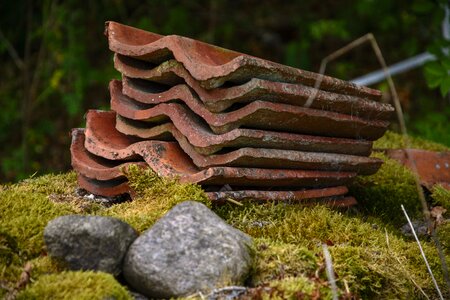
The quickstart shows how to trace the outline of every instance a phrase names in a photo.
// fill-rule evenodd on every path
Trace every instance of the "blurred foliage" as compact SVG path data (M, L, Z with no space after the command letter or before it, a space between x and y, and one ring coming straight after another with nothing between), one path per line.
M104 21L113 20L163 34L180 34L293 66L316 71L322 58L368 32L374 33L388 63L394 63L424 51L441 37L441 23L444 15L438 0L401 0L315 1L311 0L282 2L271 0L228 1L222 0L198 1L155 0L151 1L126 0L98 1L18 0L0 2L0 51L2 79L0 85L0 181L18 180L36 172L43 173L70 169L69 130L74 127L84 126L83 115L88 108L109 108L107 81L120 75L113 69L112 57L103 34ZM436 91L428 89L427 85L440 88L444 95L450 85L443 69L449 67L447 58L428 65L425 70L426 80L420 69L394 78L413 133L450 145L448 134L450 130L450 112L444 108L450 103ZM380 68L369 44L354 50L329 66L328 74L348 80Z

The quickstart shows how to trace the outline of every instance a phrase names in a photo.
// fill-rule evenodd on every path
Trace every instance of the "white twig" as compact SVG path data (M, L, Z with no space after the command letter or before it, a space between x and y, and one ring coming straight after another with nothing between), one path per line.
M338 300L338 296L337 287L332 264L332 259L330 253L326 244L323 244L323 250L326 266L326 273L328 278L329 284L330 282L332 292L333 300Z
M431 277L437 291L441 300L444 300L443 296L435 278L430 267L424 252L422 248L421 244L416 234L415 230L407 213L403 205L401 205L401 208L406 218L418 245L423 258L425 262L429 273Z
M379 63L382 67L384 74L388 83L399 124L405 146L405 148L410 148L410 140L407 131L405 120L403 113L401 104L396 90L395 85L379 46L373 34L372 33L368 33L332 53L323 59L320 66L319 75L315 83L313 92L310 95L304 106L306 107L310 107L317 95L327 64L332 61L345 54L354 48L366 42L369 42L377 58ZM420 181L415 160L409 151L405 151L408 160L411 164L410 166L412 170L419 199L421 203L423 212L437 250L447 288L450 292L450 278L447 263L441 245L434 229L431 225L430 213Z
M390 245L387 229L385 228L384 227L385 231L386 242L388 250L393 256L397 261L399 264L399 265L412 282L417 288L424 296L427 300L430 300L429 296L425 293L423 289L419 286L409 273L405 267L395 253L391 250Z

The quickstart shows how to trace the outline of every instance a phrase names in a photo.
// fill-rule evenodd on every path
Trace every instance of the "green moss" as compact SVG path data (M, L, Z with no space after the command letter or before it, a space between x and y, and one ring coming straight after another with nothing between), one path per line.
M446 221L445 223L437 227L436 231L438 236L438 238L443 248L446 253L450 253L450 221Z
M326 276L321 244L325 243L329 245L337 277L337 283L340 295L345 297L347 284L351 296L382 299L400 298L420 298L420 293L413 281L432 297L435 293L415 241L405 239L391 230L392 224L405 223L400 212L391 212L403 201L411 215L415 212L420 214L420 202L415 198L416 192L412 176L408 170L379 154L375 154L387 161L378 174L359 178L353 192L359 192L358 200L368 208L358 215L336 211L320 206L307 208L288 204L268 204L262 205L246 203L242 206L227 205L212 208L231 224L254 237L255 243L255 260L250 284L255 286L249 294L266 299L286 299L298 297L313 298L330 298L331 292ZM48 257L40 255L43 249L42 231L48 221L57 216L72 213L90 213L119 217L140 231L145 230L173 206L185 200L197 200L211 206L200 186L191 184L181 184L175 179L161 179L152 172L131 168L129 172L130 182L137 194L134 201L115 205L108 208L88 203L73 195L76 176L72 173L54 176L50 175L25 181L16 185L4 186L0 189L1 228L0 237L0 276L9 287L14 287L26 261L31 263L33 268L31 277L33 284L20 294L21 299L50 295L56 287L64 292L57 297L68 298L78 293L78 287L89 291L104 295L102 288L106 283L88 272L62 272L64 267ZM423 247L438 282L442 284L441 266L435 250L431 242L423 241ZM444 248L448 249L449 226L445 224L437 228ZM433 196L442 204L441 191L434 191ZM49 281L59 282L53 286ZM392 221L396 216L400 221ZM108 284L118 284L114 280ZM388 228L387 235L383 228Z
M282 278L291 276L294 277L307 274L312 274L318 267L316 258L314 253L304 247L300 247L295 244L279 242L275 242L270 239L259 238L255 240L255 261L252 279L252 285L258 285Z
M31 276L32 280L37 280L40 276L45 275L52 274L56 274L64 271L66 268L65 264L49 257L50 256L40 256L30 261L32 268Z
M133 201L115 205L110 208L100 213L102 214L119 218L127 222L132 226L139 231L147 230L152 224L169 210L177 204L187 200L192 200L199 201L210 207L211 204L201 187L195 184L186 183L180 184L177 179L171 179L159 177L151 169L143 170L132 165L127 171L127 176L129 179L130 185L136 193L136 197Z
M43 234L43 230L49 221L58 216L74 213L74 208L70 205L65 203L59 204L54 204L48 196L62 194L72 194L76 183L74 172L60 175L48 175L33 179L27 179L17 184L4 187L0 192L0 227L2 231L0 234L0 241L2 251L0 263L0 277L8 280L15 281L20 274L25 262L38 256L44 251Z
M369 213L377 216L387 222L397 226L405 223L404 216L399 205L403 204L411 218L415 218L420 216L422 212L422 208L414 178L412 172L408 169L394 160L387 158L383 153L374 153L373 156L383 159L384 163L376 174L369 176L359 176L352 185L349 186L350 192L358 201L362 209Z
M433 204L442 206L447 209L450 213L450 190L446 189L440 185L435 185L432 190L432 194L431 196L433 200Z
M17 262L19 258L19 250L20 250L17 244L17 240L5 231L0 231L0 265L8 266L12 264Z
M84 299L89 300L118 299L132 299L127 290L116 281L112 275L99 272L61 272L63 273L42 276L34 283L18 294L17 299L22 299L26 300L35 299Z
M391 299L396 298L402 299L420 297L412 279L424 289L432 286L418 248L414 241L405 240L393 233L384 231L384 229L362 221L358 218L323 207L304 208L292 205L264 205L248 204L243 207L224 207L217 210L228 222L256 238L258 254L256 261L254 278L255 284L270 284L275 280L284 280L284 278L307 278L314 287L313 291L327 292L327 286L321 244L328 244L332 255L340 294L345 294L345 282L353 295L365 298ZM441 273L440 263L433 245L423 241L423 248L441 285L443 281ZM429 295L434 295L434 291L430 288Z
M373 149L392 149L405 148L406 144L404 139L402 135L395 133L391 131L387 131L381 138L374 142ZM435 151L448 151L449 149L447 146L437 143L422 139L417 137L413 137L409 136L409 143L408 147L412 148Z

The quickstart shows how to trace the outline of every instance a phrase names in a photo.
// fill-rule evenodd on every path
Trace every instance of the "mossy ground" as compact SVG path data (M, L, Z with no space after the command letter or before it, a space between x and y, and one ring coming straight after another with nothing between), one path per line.
M46 275L41 276L37 282L18 294L17 299L20 300L62 299L99 300L109 299L122 300L129 300L133 299L126 289L116 281L112 275L99 272L64 272L56 274Z
M230 204L212 208L229 223L254 237L255 261L253 271L247 283L252 287L244 297L266 299L290 299L298 297L322 299L331 298L331 293L326 276L322 245L327 244L331 253L341 297L359 297L367 299L416 299L424 298L422 291L433 299L436 294L416 243L411 239L402 235L398 229L405 221L400 210L400 204L404 204L411 216L420 217L421 207L417 197L412 174L402 166L380 154L375 154L386 162L378 173L371 176L358 178L351 190L361 204L360 208L343 211L333 210L322 206L308 207L286 204L268 204L262 205L246 203L242 206ZM76 213L115 216L127 222L139 231L145 230L173 206L185 200L197 200L211 206L200 186L189 184L180 184L175 180L159 179L154 173L133 168L127 171L131 183L138 195L134 201L106 207L91 203L75 195L76 177L72 172L60 175L49 175L26 180L18 184L0 186L0 298L13 292L26 263L31 263L32 268L30 282L18 295L23 299L44 299L50 295L52 299L70 299L74 294L78 300L82 295L87 299L98 299L112 297L125 300L130 295L108 274L85 272L66 272L64 266L46 256L42 235L44 228L48 221L57 216ZM432 242L423 238L422 245L441 289L445 290L440 262ZM450 224L446 223L437 229L446 257L450 258ZM438 187L432 193L434 203L448 208L450 201L448 192ZM397 145L393 134L389 133L379 144ZM438 146L425 144L422 148L432 148Z

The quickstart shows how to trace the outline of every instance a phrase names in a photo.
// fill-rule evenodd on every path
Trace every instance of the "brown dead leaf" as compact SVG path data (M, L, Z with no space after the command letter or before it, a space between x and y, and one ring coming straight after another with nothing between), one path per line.
M442 216L448 211L446 209L441 206L436 206L431 209L431 215L435 220L435 226L438 226L442 224L445 220L446 219Z
M16 288L19 289L23 289L30 281L32 268L32 264L29 262L28 261L25 265L23 270L20 276L19 280L16 285Z

